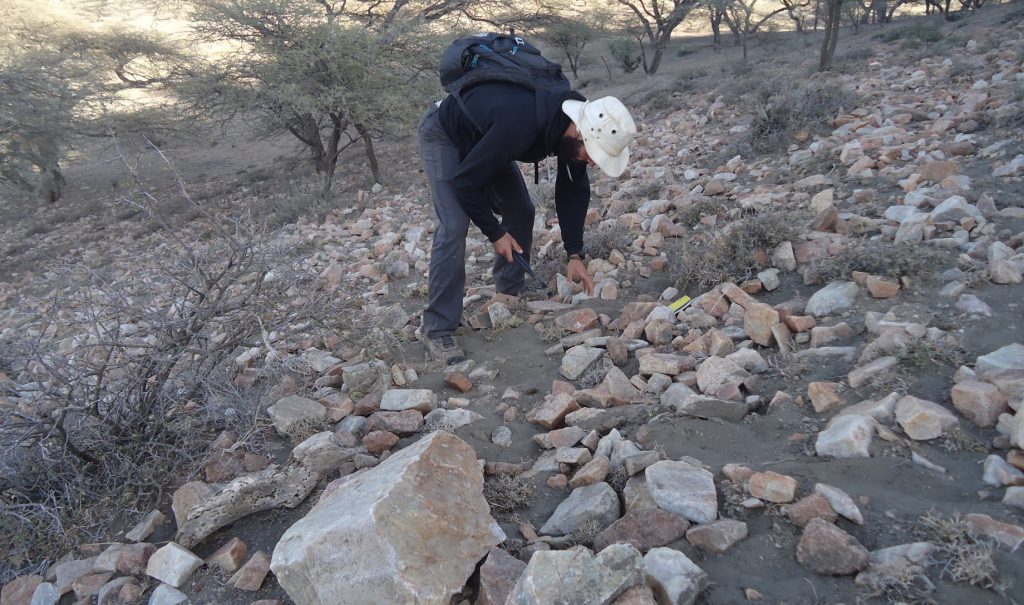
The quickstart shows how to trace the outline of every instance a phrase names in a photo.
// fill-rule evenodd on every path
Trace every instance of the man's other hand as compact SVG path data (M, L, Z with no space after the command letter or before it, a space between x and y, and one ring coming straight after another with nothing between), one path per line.
M522 254L523 250L519 244L510 234L506 233L499 239L491 243L496 254L505 258L508 263L514 263L513 252Z
M594 285L593 280L581 259L574 258L568 261L567 270L567 277L571 283L577 283L577 279L582 283L588 295L593 295L594 291Z

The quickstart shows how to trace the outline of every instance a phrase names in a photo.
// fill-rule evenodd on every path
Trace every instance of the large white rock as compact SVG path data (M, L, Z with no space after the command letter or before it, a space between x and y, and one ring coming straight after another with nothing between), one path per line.
M571 348L565 353L559 370L562 375L570 380L576 380L581 376L600 358L605 354L605 350L598 348L579 345Z
M829 284L812 295L805 306L805 312L816 317L822 317L840 311L852 308L860 289L854 282L838 281Z
M434 410L437 406L437 395L429 389L388 389L382 396L379 409L387 411L401 411L413 409L426 414Z
M960 423L958 417L939 404L907 395L896 402L895 413L897 421L910 438L916 440L927 440L939 437L948 429Z
M491 516L483 493L483 474L472 448L450 432L437 431L386 459L378 466L340 479L328 486L317 505L302 519L285 532L273 553L271 568L278 580L297 605L343 605L389 603L448 604L451 595L461 589L481 558L505 537Z
M644 582L644 561L636 548L627 544L612 544L595 556L589 549L578 547L563 551L552 550L535 552L526 568L509 595L505 605L546 605L558 603L570 604L605 605L611 603L625 591Z
M874 436L876 421L869 416L857 415L843 415L834 418L826 429L818 434L815 446L817 456L828 456L838 458L870 457L870 446Z
M986 355L978 357L976 361L975 370L979 377L983 377L990 373L1000 370L1011 369L1024 369L1024 346L1018 343L1014 343L1000 348Z
M147 605L180 605L188 603L188 596L167 584L161 584L155 589L150 598Z
M296 395L292 395L283 398L266 410L278 432L286 436L297 426L305 423L322 421L326 419L328 412L326 408L316 401Z
M714 394L724 385L730 383L737 383L745 381L751 375L733 360L715 356L711 356L704 360L698 368L696 376L698 388L705 393Z
M146 571L148 575L176 588L180 588L192 573L203 564L203 560L174 542L170 542L155 552L149 559Z
M652 548L644 557L644 561L647 583L654 591L659 604L680 605L690 605L707 586L709 576L680 551L665 547Z
M696 523L708 523L717 519L717 496L713 476L710 472L682 461L659 461L645 469L646 484L652 498L659 507Z

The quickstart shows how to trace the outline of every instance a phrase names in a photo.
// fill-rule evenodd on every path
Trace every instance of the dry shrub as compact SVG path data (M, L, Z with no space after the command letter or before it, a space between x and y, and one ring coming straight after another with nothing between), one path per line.
M624 467L620 467L609 473L605 480L615 491L617 493L621 495L630 476Z
M601 358L589 366L575 382L578 389L586 389L594 387L601 383L613 365L610 359L606 356L602 356Z
M584 235L584 249L588 255L594 258L607 259L613 250L625 251L630 247L635 237L626 226L617 223L612 226L605 226L587 230Z
M497 475L489 478L485 481L483 490L484 496L493 512L499 514L505 514L527 508L534 493L533 487L518 477L510 475Z
M591 519L584 522L577 528L571 532L569 536L571 544L575 546L580 545L592 549L594 541L603 529L597 520Z
M790 78L772 78L758 88L753 97L751 109L754 116L744 137L736 143L734 151L746 156L767 153L782 149L791 142L791 136L801 128L823 128L831 118L835 117L841 108L853 108L858 102L855 92L836 84L812 81L801 85L793 86Z
M924 537L938 546L933 556L941 567L940 575L958 583L965 583L982 588L989 589L996 587L997 569L993 558L994 548L991 542L982 539L971 532L965 519L958 514L945 518L932 510L919 519L919 531Z
M933 605L937 602L932 597L935 587L934 583L922 572L900 566L880 568L876 569L873 565L868 582L864 587L866 592L865 596L870 599L883 599L889 603L904 603L908 605ZM861 598L857 602L864 602Z
M672 239L666 247L670 266L679 273L676 286L683 292L702 292L725 281L742 281L765 267L773 249L784 241L794 241L809 218L800 211L776 211L761 213L735 221L719 231L711 233L696 233L693 237Z
M676 218L682 224L690 228L694 228L699 224L701 219L706 216L716 216L725 212L729 207L723 199L701 196L694 199L694 203L679 211Z
M826 281L849 279L854 271L896 279L904 276L911 277L926 277L938 272L948 259L948 254L934 247L911 244L900 244L882 241L861 239L848 242L836 256L812 261L810 268L821 278Z

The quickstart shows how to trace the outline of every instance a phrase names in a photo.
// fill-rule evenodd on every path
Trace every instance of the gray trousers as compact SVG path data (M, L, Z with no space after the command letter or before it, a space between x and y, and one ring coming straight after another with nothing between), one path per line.
M460 326L463 310L463 299L466 279L465 266L466 241L470 220L457 198L452 179L460 163L459 150L441 127L437 105L432 105L421 120L418 130L419 147L425 175L433 200L437 221L432 243L429 276L428 305L424 312L422 329L430 337L450 335ZM535 211L520 170L514 161L494 176L485 193L493 208L501 214L501 225L523 248L525 258L529 261ZM502 257L496 256L492 271L497 293L518 295L525 285L524 269L515 262L509 263Z

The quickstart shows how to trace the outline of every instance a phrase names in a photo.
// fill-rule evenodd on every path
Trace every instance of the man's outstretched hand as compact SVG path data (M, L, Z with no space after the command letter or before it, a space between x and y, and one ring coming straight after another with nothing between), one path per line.
M567 278L572 283L577 283L578 279L583 286L588 295L593 295L594 291L594 285L593 280L586 268L582 260L574 258L569 260L567 268Z
M496 254L505 258L508 263L514 263L513 252L522 254L523 250L517 241L509 234L506 233L501 238L491 243Z

